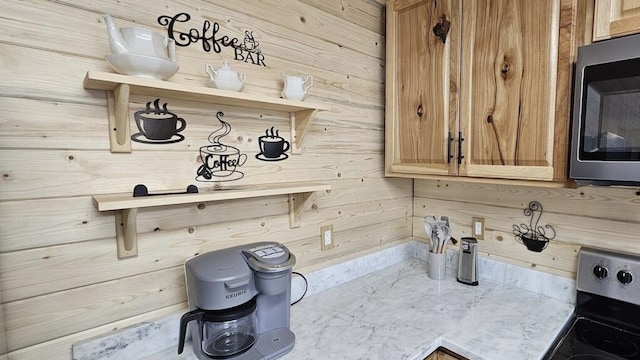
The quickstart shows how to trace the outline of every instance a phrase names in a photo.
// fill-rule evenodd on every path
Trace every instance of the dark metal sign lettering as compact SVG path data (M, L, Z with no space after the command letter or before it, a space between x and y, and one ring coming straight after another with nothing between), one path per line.
M177 23L187 23L192 17L186 13L178 13L172 17L167 15L159 16L157 20L160 25L167 26L168 37L174 40L177 46L185 47L195 43L200 42L204 51L209 52L212 50L216 53L220 53L223 47L231 47L234 51L234 59L240 61L266 67L265 58L258 47L260 43L255 40L252 31L245 31L244 39L242 41L237 38L219 34L220 30L220 25L215 21L212 26L211 21L205 20L201 31L193 27L187 32L178 31L175 27Z
M238 169L247 161L247 154L241 153L239 149L232 146L223 144L220 140L231 132L231 126L220 118L225 114L219 111L216 116L221 126L209 135L209 140L210 144L200 147L200 159L202 164L197 171L196 181L208 182L232 181L241 179L245 174Z

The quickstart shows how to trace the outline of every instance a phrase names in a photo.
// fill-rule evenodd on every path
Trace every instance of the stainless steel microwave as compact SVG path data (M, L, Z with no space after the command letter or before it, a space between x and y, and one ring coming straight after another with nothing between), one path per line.
M640 34L608 40L583 46L578 49L575 78L569 171L570 177L580 183L602 185L640 185Z

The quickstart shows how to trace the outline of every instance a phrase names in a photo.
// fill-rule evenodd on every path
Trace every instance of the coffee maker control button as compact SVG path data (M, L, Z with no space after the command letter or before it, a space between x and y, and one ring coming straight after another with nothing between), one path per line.
M617 274L617 278L620 283L624 285L630 284L633 280L633 276L632 275L629 271L625 270L620 270Z
M605 266L601 265L596 265L593 269L593 273L597 279L604 279L608 277L608 270Z

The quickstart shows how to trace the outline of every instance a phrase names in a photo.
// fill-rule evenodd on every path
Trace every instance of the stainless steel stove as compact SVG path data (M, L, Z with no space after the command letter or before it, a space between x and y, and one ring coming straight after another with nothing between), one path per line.
M591 248L581 248L578 262L576 308L573 315L544 358L548 360L640 360L640 256L630 254Z

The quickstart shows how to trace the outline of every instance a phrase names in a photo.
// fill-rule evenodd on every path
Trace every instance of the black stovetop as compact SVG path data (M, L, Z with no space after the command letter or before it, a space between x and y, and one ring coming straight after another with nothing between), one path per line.
M576 317L572 323L568 331L555 349L550 360L619 360L640 360L640 334L630 332L582 317Z
M573 316L569 321L544 359L549 360L640 360L640 330L639 326L640 311L639 306L606 298L592 294L578 293L577 297L577 306Z

